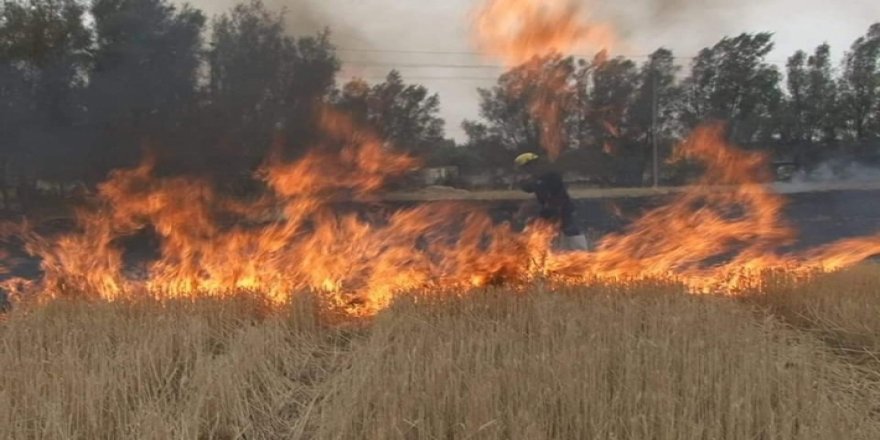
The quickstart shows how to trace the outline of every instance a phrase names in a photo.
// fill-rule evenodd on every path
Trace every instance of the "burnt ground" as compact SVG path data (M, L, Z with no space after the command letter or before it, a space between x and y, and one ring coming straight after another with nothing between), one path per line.
M788 219L800 232L799 240L795 248L807 248L846 238L880 233L880 190L868 190L846 190L789 194L785 212ZM670 196L583 199L576 201L579 220L585 230L591 230L601 234L622 230L633 219L652 207L663 204ZM40 277L39 261L25 254L20 243L13 239L4 246L8 254L5 260L11 271L0 275L0 280L14 276L30 278ZM156 246L158 242L149 232L149 230L132 237L128 237L119 243L126 251L126 260L130 265L143 267L144 263L156 257ZM510 221L523 202L522 200L464 201L474 209L486 209L497 222ZM414 205L417 202L387 202L368 206L350 205L339 208L344 211L366 212L379 217L390 211ZM58 233L68 230L73 226L72 221L61 219L41 226L42 232L47 234ZM0 291L0 309L5 295Z

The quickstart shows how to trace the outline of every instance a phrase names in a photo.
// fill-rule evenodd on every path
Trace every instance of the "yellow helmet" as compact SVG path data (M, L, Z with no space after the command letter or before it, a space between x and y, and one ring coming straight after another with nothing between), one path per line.
M528 153L521 154L515 158L515 163L517 167L521 167L527 164L539 159L539 155L530 152Z

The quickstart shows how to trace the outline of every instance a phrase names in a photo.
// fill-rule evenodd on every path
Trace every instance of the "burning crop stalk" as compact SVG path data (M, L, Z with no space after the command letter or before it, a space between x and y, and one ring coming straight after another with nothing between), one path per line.
M409 156L392 153L371 131L355 125L344 115L326 109L319 122L327 144L317 145L305 156L294 162L269 161L259 174L273 193L267 198L250 203L231 200L216 192L207 182L185 177L161 178L153 176L154 164L149 159L136 168L116 171L99 187L97 204L76 211L76 230L51 238L27 233L28 251L41 259L44 276L37 289L46 298L83 292L109 300L141 294L163 298L177 298L201 295L224 295L243 290L259 291L275 303L286 303L295 292L311 291L320 293L329 303L345 308L354 315L371 314L387 306L396 293L426 289L469 289L493 283L526 279L550 239L549 228L536 227L529 234L518 234L506 225L494 225L487 213L453 204L431 204L398 211L377 223L355 213L339 213L336 203L342 200L359 200L381 188L387 180L418 168L418 162ZM159 258L149 263L145 280L125 275L122 239L150 227L159 239ZM283 215L271 218L273 211Z
M381 188L385 181L415 168L418 161L383 148L380 139L336 112L326 112L321 127L341 150L333 154L329 145L320 145L295 163L270 161L260 174L274 194L250 204L225 198L206 183L192 178L160 178L153 176L150 160L133 169L116 171L99 189L97 205L77 211L77 229L50 239L28 231L25 235L28 251L41 258L44 278L27 289L47 297L84 293L110 300L141 294L164 299L199 296L221 296L244 290L256 291L276 303L287 303L296 292L311 291L353 315L371 315L387 307L400 293L465 291L493 284L525 285L539 278L566 285L660 278L680 281L696 292L733 293L755 287L762 272L780 270L804 274L847 267L880 252L880 236L846 240L798 255L779 252L796 238L796 232L781 218L785 200L767 185L766 155L739 150L725 142L723 124L703 126L678 148L679 155L701 163L706 172L700 181L665 205L647 212L622 232L604 237L595 252L556 253L551 251L552 227L538 224L519 234L506 224L496 225L484 211L457 203L435 203L399 210L376 222L355 213L339 212L335 205L341 191L360 199ZM124 269L122 239L148 227L159 237L159 257L149 264L145 279L128 276ZM266 222L271 212L284 213ZM223 222L217 219L231 217L237 221Z

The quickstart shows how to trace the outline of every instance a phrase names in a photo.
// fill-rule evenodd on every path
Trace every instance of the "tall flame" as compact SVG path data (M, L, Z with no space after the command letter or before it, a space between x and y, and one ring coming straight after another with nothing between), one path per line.
M565 147L565 101L572 93L567 67L558 64L552 65L548 73L542 72L555 55L565 55L582 50L604 51L612 48L618 43L614 28L609 24L590 19L578 2L571 1L521 0L488 0L475 14L475 38L477 46L487 55L500 60L509 68L518 67L524 72L507 85L509 95L521 98L525 91L535 89L531 96L526 97L529 101L529 112L540 124L540 147L546 150L552 160L557 159Z
M51 296L70 294L94 295L111 300L132 295L179 297L198 295L221 295L243 289L259 291L275 302L284 302L297 291L319 291L331 303L356 314L371 314L385 306L397 292L434 288L470 288L527 274L534 258L529 254L540 250L529 242L542 234L540 227L528 235L519 235L506 226L495 226L486 213L452 204L430 204L396 212L384 218L373 219L356 212L340 214L336 205L339 195L361 197L379 189L389 179L417 168L417 161L405 155L392 153L372 132L356 126L343 115L327 110L320 119L324 138L341 149L318 146L298 161L269 163L261 174L273 194L251 203L222 197L209 183L189 178L154 178L150 160L133 169L116 171L99 188L97 206L77 211L77 230L50 240L35 234L29 235L28 250L41 258L44 276L39 289ZM126 274L121 239L150 226L160 240L160 257L149 264L145 280Z
M532 0L489 0L475 13L475 24L477 44L485 54L502 60L507 66L512 67L525 63L535 58L555 54L566 54L581 50L610 50L617 44L617 38L613 27L606 23L590 20L578 2L568 0L560 1Z

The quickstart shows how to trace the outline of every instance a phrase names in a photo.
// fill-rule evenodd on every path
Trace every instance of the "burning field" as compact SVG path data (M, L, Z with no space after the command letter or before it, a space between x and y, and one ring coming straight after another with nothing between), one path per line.
M4 238L21 246L40 266L39 277L8 277L2 284L13 305L0 321L0 438L702 438L711 439L880 438L880 270L864 261L880 253L880 234L849 238L806 249L797 245L798 231L785 217L786 197L774 191L767 155L730 144L723 122L706 122L679 144L672 159L699 166L703 177L582 252L559 252L553 248L557 225L535 221L521 230L474 204L436 201L376 210L387 184L418 169L421 164L329 104L315 109L319 135L309 151L293 161L272 153L253 177L266 189L254 198L233 197L196 176L161 176L149 156L137 167L116 170L98 187L97 196L77 208L73 228L47 233L26 222L2 227ZM485 54L514 68L549 54L612 48L619 43L612 28L589 19L576 7L546 7L535 0L492 0L474 16L476 40ZM552 159L564 148L562 84L552 78L539 78L543 91L529 102L529 110L541 123L540 144ZM147 235L153 238L152 256L131 259L129 241ZM509 93L519 94L524 84L511 80Z
M803 279L852 266L880 252L880 235L853 238L793 253L797 232L782 215L786 199L772 190L767 155L728 144L724 123L710 122L698 127L679 145L672 160L687 161L704 169L701 179L664 205L648 210L621 231L603 237L593 252L557 253L552 248L556 225L533 223L524 232L496 222L475 206L452 203L426 203L381 214L339 211L340 202L367 204L378 199L385 184L418 168L419 161L390 147L382 138L338 110L324 104L315 110L318 136L307 154L293 161L272 153L255 176L267 190L257 199L238 199L224 194L208 182L190 176L158 177L149 157L138 167L114 171L98 189L97 198L77 210L74 229L45 236L26 224L4 227L6 234L22 242L28 254L40 260L42 276L38 279L11 278L3 283L14 301L44 302L73 295L112 301L142 297L162 300L225 296L249 290L280 306L302 293L314 294L330 310L354 317L370 317L390 306L396 297L411 291L461 292L501 285L520 291L540 281L567 288L601 282L629 283L648 279L683 283L690 292L733 295L759 286L763 273L781 271ZM545 4L531 0L492 0L476 11L473 29L477 45L489 57L529 71L533 58L581 50L606 50L619 44L611 27L596 21L575 5L561 2ZM568 86L553 79L527 74L507 84L511 95L518 96L526 81L543 91L529 98L529 109L541 124L541 145L552 159L563 149L565 108L558 92ZM133 267L126 259L125 240L146 230L156 237L156 256Z
M764 273L782 271L807 280L814 275L852 266L880 252L880 235L849 239L798 252L788 250L798 234L783 217L785 198L771 190L765 156L725 144L720 123L699 128L678 150L679 156L700 163L706 171L698 183L661 206L649 210L621 231L601 238L594 252L553 252L554 225L535 223L518 232L508 224L495 224L489 215L470 204L427 203L394 211L384 216L338 212L339 200L368 202L387 180L417 167L416 159L390 152L366 130L354 126L342 115L327 111L322 119L328 141L343 148L320 147L296 162L268 162L260 175L271 192L257 200L241 200L223 196L205 182L185 177L163 178L153 176L149 160L135 169L117 171L99 188L98 199L77 211L75 230L47 237L22 226L16 229L28 252L40 258L43 275L39 280L12 279L5 282L15 301L45 301L73 295L112 300L144 297L165 299L226 296L244 290L254 292L281 306L303 291L315 294L329 308L354 317L371 316L389 306L397 295L415 291L466 291L500 285L516 290L541 282L570 287L602 282L628 283L648 279L682 283L693 293L732 295L759 287ZM136 272L125 264L123 240L145 229L153 230L158 240L157 256Z
M552 250L554 225L536 223L521 232L471 205L432 202L378 213L339 210L339 201L369 204L386 181L417 166L417 160L389 152L379 140L338 113L327 111L321 118L327 142L296 162L269 160L259 175L271 191L256 200L231 199L193 177L155 177L150 160L133 169L116 171L101 187L97 199L78 210L74 230L46 235L19 224L11 231L41 263L41 278L6 280L14 305L0 323L0 435L4 438L465 438L877 438L880 433L880 326L880 274L874 265L857 265L880 251L880 236L853 238L794 252L796 230L782 217L786 200L768 185L765 156L726 144L722 125L704 125L679 147L677 155L701 164L705 171L701 181L599 241L595 251L562 253ZM126 257L125 239L149 229L157 241L156 256L133 267Z

